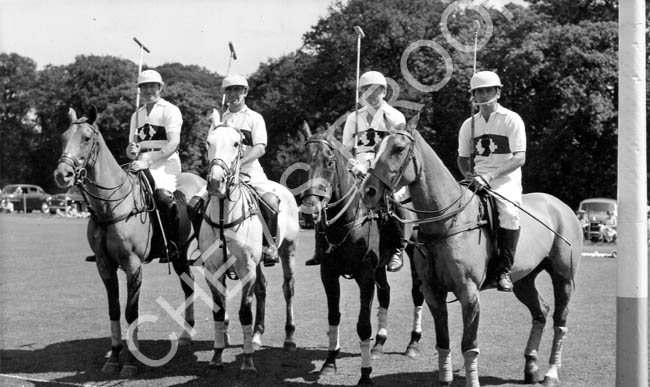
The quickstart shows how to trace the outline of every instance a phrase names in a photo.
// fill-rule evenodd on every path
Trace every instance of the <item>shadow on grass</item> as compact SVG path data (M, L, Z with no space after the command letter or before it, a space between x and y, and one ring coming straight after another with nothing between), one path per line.
M227 387L232 386L274 386L311 385L318 384L318 372L327 355L327 350L319 348L299 348L294 352L287 352L281 348L265 347L255 352L254 360L258 373L256 377L240 376L239 371L243 358L240 346L231 347L226 350L230 355L224 354L224 371L218 372L209 366L204 353L199 360L198 352L208 353L212 357L212 341L195 341L188 347L179 348L174 357L167 363L158 367L153 367L139 364L137 376L132 379L133 384L142 385L185 385L189 386L216 385ZM31 374L35 375L35 379L44 379L53 382L81 384L95 384L112 385L114 381L121 385L131 384L115 375L106 375L101 372L110 346L110 339L102 338L68 341L49 345L41 349L22 349L0 350L0 373L20 375L27 378ZM140 342L140 347L143 354L152 359L160 359L166 356L171 349L171 343L167 340L145 340ZM346 353L341 352L337 360L343 362L348 358L358 357L358 354ZM57 374L51 378L42 375ZM330 380L336 382L336 376ZM327 382L331 386L337 385Z

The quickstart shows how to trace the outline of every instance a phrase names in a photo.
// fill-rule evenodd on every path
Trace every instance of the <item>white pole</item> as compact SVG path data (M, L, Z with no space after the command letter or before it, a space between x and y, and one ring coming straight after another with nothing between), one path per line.
M619 210L617 247L618 251L617 282L617 326L616 387L648 387L648 296L647 199L646 129L645 18L646 14L644 0L628 0L619 2L619 43L618 156L618 196Z

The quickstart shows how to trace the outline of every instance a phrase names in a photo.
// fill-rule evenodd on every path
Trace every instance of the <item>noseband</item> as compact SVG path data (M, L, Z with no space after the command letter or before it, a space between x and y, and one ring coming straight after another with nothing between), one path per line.
M92 137L92 144L88 153L87 157L83 158L84 161L79 160L77 157L67 152L63 153L57 163L62 163L72 167L74 174L74 184L83 184L86 180L87 172L86 167L93 167L98 157L98 137L99 133L95 126L87 123L87 117L82 117L82 118L72 121L70 125L82 125L84 124L90 128L93 134Z

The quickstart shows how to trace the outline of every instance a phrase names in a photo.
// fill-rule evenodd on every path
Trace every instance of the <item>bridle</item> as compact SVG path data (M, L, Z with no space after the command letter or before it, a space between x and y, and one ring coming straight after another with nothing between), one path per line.
M354 200L359 190L356 184L351 184L350 189L334 202L330 203L331 196L333 189L331 183L326 186L322 184L318 184L317 186L308 188L305 192L306 195L313 195L321 198L323 220L324 226L329 227L343 216ZM338 166L335 154L337 150L331 142L325 139L316 138L306 140L306 144L314 143L315 144L322 144L326 146L332 151L332 155L328 159L326 170L332 174L338 174L337 169ZM332 219L328 219L328 210L336 207L344 203L340 210ZM352 174L348 171L350 175Z
M415 143L415 139L412 132L404 130L396 130L390 132L391 135L396 134L402 134L410 140L409 149L394 179L390 180L376 173L373 167L369 169L369 173L381 182L387 188L384 192L384 198L388 214L403 224L418 224L438 222L452 218L452 227L455 231L456 227L453 227L456 221L456 216L467 208L476 194L477 190L474 190L471 198L465 202L462 202L466 192L462 185L458 184L460 194L452 203L445 207L437 210L429 211L418 210L408 207L397 201L393 198L393 194L396 190L397 186L410 162L414 162L415 173L417 177L421 172L421 165L418 164L414 153ZM395 207L421 215L428 215L427 217L411 220L401 218L391 209Z
M226 188L226 198L231 201L235 201L230 197L235 188L239 183L239 177L241 166L241 159L243 155L243 148L240 144L237 157L235 157L229 165L223 158L216 157L210 161L208 172L208 184L211 179L210 172L214 167L219 167L224 171ZM237 131L240 136L240 142L243 137L241 130L237 128L232 128ZM220 196L217 194L209 191L210 196ZM209 183L207 187L211 187Z
M88 196L100 201L114 203L116 207L130 196L134 189L133 176L129 173L124 173L124 178L120 183L115 186L109 187L104 186L89 178L87 170L94 167L97 161L99 154L99 131L96 125L88 123L86 117L81 118L73 120L70 125L82 125L90 129L92 133L91 139L92 143L86 157L81 159L74 155L68 152L64 152L59 159L57 163L67 165L72 168L74 176L74 180L73 184L78 187L94 219L98 224L105 225L117 223L139 213L151 210L153 208L149 205L142 209L138 209L135 205L133 209L128 213L107 220L99 219L96 210L92 208ZM121 189L127 182L131 183L129 189L122 195L112 199L113 194ZM88 185L103 191L108 191L106 196L93 193L88 190ZM142 181L147 179L141 176Z

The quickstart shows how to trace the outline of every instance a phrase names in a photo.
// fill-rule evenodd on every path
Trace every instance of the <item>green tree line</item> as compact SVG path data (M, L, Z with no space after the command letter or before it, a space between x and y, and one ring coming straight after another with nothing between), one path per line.
M261 64L249 78L251 89L246 102L265 117L269 134L267 153L261 160L269 176L278 181L287 168L304 157L304 136L300 129L305 121L314 129L325 129L354 108L356 73L356 37L353 26L361 26L366 34L361 47L361 71L378 70L392 79L388 99L409 118L420 113L420 132L456 175L457 135L461 122L470 115L468 86L473 70L474 20L481 22L476 68L497 71L504 84L501 103L523 116L528 136L527 162L524 168L524 190L552 193L573 207L583 198L597 196L616 197L617 125L617 60L617 0L530 0L528 8L512 5L499 9L441 0L354 0L333 2L327 15L303 35L303 46L294 52ZM72 64L57 66L49 65L39 70L33 60L15 53L0 53L0 137L0 185L25 181L41 185L50 192L57 191L51 174L61 153L60 136L68 126L67 111L69 106L82 111L95 104L100 113L99 128L119 162L127 162L124 151L127 142L129 117L134 110L137 65L131 61L110 56L78 55ZM162 96L180 107L184 119L180 151L184 171L205 175L207 164L204 141L209 127L208 114L221 105L221 75L198 66L171 62L157 67L166 83ZM291 175L289 186L298 186L306 176L305 172Z

